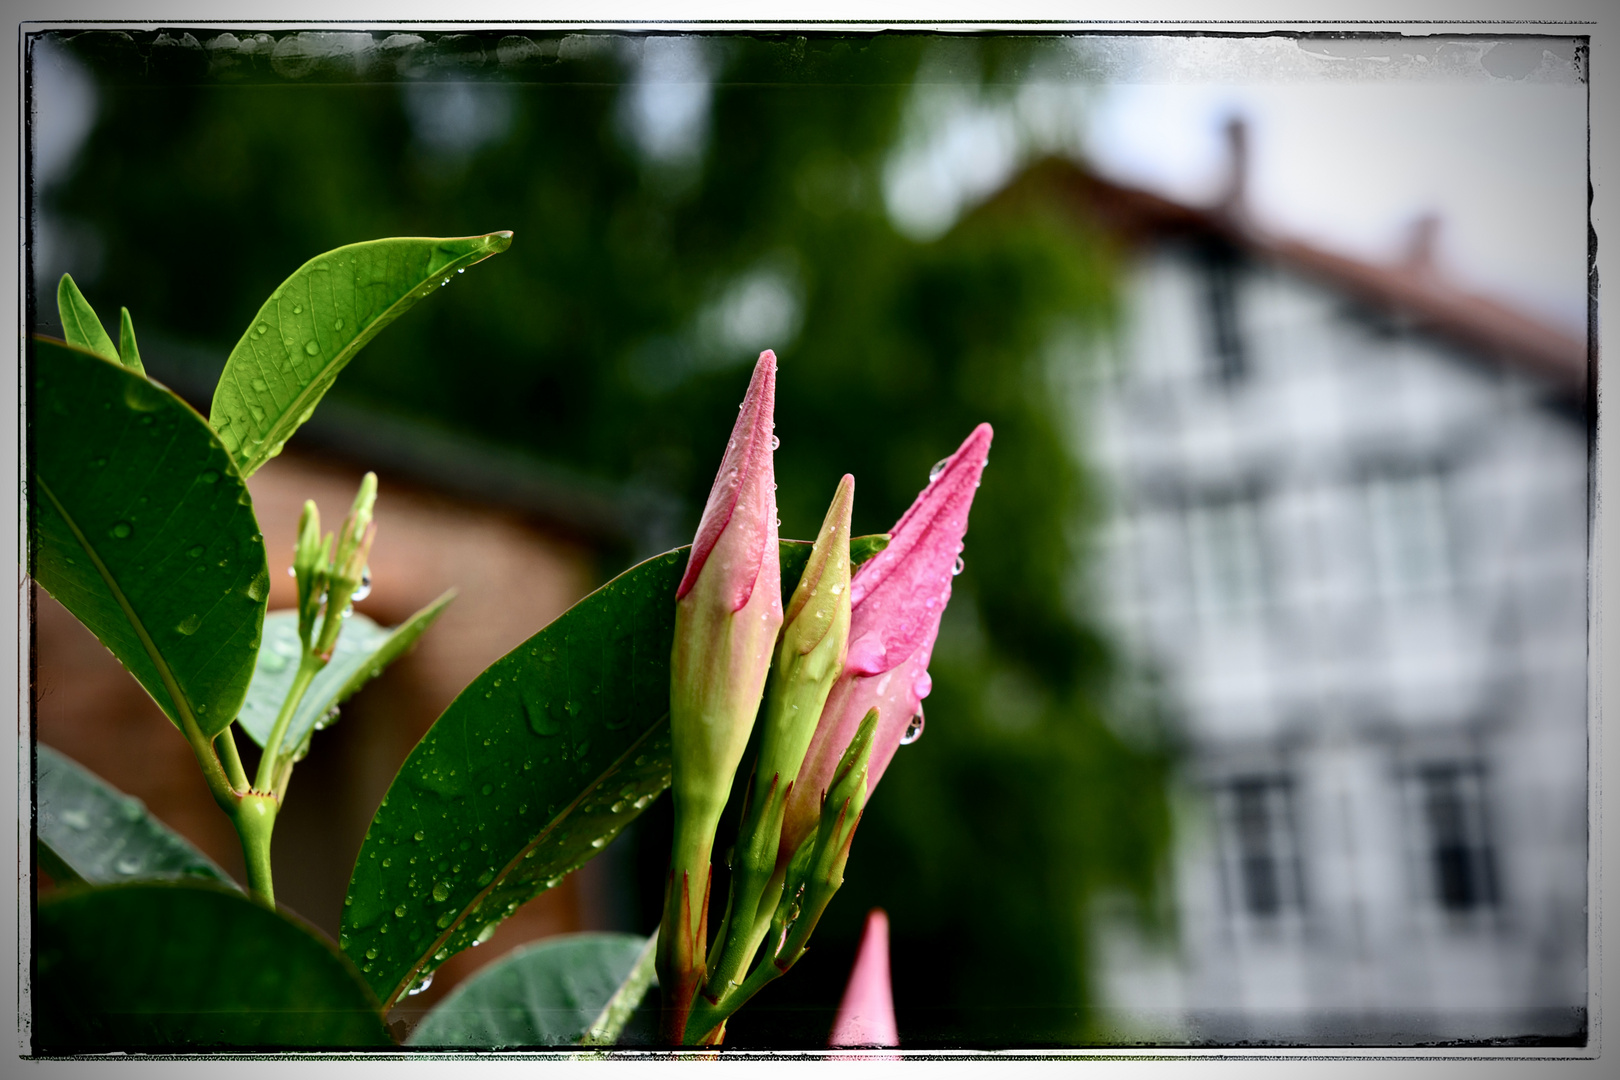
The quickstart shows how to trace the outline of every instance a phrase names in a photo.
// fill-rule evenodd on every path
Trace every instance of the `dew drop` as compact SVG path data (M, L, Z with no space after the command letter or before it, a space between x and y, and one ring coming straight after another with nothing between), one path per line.
M336 318L334 325L334 330L341 330L344 326L344 320L341 318Z
M378 954L378 950L374 947L367 950L365 955L368 960L373 960L377 958Z
M928 477L930 483L937 481L944 472L950 460L948 457L938 461L931 467Z
M293 309L293 314L301 314L303 309L301 304L296 304Z
M498 922L490 922L480 929L480 930L473 940L472 945L476 947L485 943L491 939L496 931L498 926Z
M260 407L256 405L251 405L249 411L255 421L262 421L265 415L264 410Z
M304 346L305 353L310 356L314 356L318 354L320 350L318 345L313 339Z
M450 889L449 882L441 880L434 885L431 895L435 902L442 902L448 897Z
M133 527L131 523L126 521L119 521L110 530L110 537L117 539L124 539L129 537L133 531Z
M426 974L415 984L407 991L407 996L415 996L425 991L432 985L433 979L433 973Z
M265 334L269 330L268 325L264 323L259 323L256 328L256 332L261 335Z
M132 875L140 871L143 862L136 856L125 856L118 859L114 864L114 869L119 873L125 875Z
M63 811L57 815L59 820L68 827L77 831L81 831L89 827L90 822L88 814L84 811L79 809L71 809Z
M187 556L190 558L196 558L202 555L205 549L203 545L195 545L187 551Z
M360 583L352 595L351 600L356 602L365 600L372 592L372 580L369 565L363 571Z
M254 390L262 392L267 390L267 384L265 380L261 378L256 378L251 381L251 385Z
M779 449L780 445L780 440L778 436L773 435L771 439L770 447L772 451Z
M403 917L406 913L406 907L403 903L394 908L394 913L396 917Z
M195 633L200 626L202 621L200 615L193 614L186 617L176 628L179 633L185 636L189 636Z
M258 574L249 584L246 590L246 595L252 600L256 602L264 600L268 591L268 574Z
M900 745L909 745L918 741L923 733L925 725L925 716L920 704L917 713L913 716L900 740Z
M419 830L414 833L414 839L419 842L425 839L425 831Z
M448 928L454 918L454 913L447 911L442 914L436 921L436 925L441 929Z
M594 848L599 849L605 846L607 842L607 837L597 837L591 841L591 847Z

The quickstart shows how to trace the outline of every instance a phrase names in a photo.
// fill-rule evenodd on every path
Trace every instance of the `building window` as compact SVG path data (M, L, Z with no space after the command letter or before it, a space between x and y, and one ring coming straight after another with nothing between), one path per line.
M1251 496L1235 496L1189 506L1186 516L1195 604L1200 616L1208 623L1227 622L1249 616L1263 607L1266 592L1257 500Z
M1289 911L1303 909L1303 893L1294 816L1292 784L1288 778L1277 776L1247 776L1228 781L1219 792L1230 896L1235 907L1253 919L1272 920Z
M1495 866L1486 826L1483 770L1476 764L1450 763L1423 767L1416 772L1417 790L1426 841L1426 858L1433 901L1444 911L1461 914L1494 907L1497 901Z
M1440 474L1435 469L1402 473L1388 473L1369 477L1367 484L1374 561L1381 593L1391 599L1439 593L1448 589L1452 584L1451 543L1445 504L1445 492Z
M1240 270L1237 254L1226 247L1207 249L1201 253L1204 284L1204 302L1207 351L1211 361L1211 373L1222 383L1231 384L1242 380L1247 373L1247 357L1244 337L1241 333L1238 300Z

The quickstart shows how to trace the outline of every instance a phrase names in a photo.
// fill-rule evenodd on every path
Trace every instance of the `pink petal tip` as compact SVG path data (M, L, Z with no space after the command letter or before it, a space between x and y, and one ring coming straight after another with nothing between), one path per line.
M877 1046L882 1047L898 1047L899 1043L891 990L889 958L889 928L886 912L875 908L869 913L862 939L829 1041L831 1047Z

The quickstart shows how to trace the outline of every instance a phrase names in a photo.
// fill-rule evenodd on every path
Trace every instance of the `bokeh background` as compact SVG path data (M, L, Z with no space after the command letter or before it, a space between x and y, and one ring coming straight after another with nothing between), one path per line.
M286 572L298 506L312 496L335 521L366 468L381 477L373 593L360 609L391 624L453 584L462 595L416 652L352 701L299 767L276 840L279 897L330 934L369 815L413 744L466 680L622 568L690 538L755 354L777 351L781 534L812 537L839 475L857 475L856 532L884 531L976 422L997 435L934 661L925 736L901 752L867 812L846 880L804 961L730 1025L731 1046L821 1044L868 908L890 911L896 1008L906 1046L986 1046L1253 1040L1584 1039L1585 51L1576 39L1153 38L787 34L232 32L155 28L29 37L31 326L55 334L54 282L70 271L106 320L129 307L149 372L204 410L225 357L262 299L309 256L364 238L514 231L514 245L411 312L355 358L313 420L250 484L272 559L272 609L292 604ZM180 739L90 636L41 592L35 618L37 735L136 795L229 868L241 860ZM665 799L591 865L517 915L397 1012L407 1024L478 966L525 940L574 929L653 929L670 833ZM1525 677L1505 700L1485 676L1505 655ZM1543 820L1521 813L1550 788L1564 798ZM1483 981L1493 990L1459 1004L1451 987ZM1528 774L1501 765L1527 752L1542 766ZM1322 988L1352 962L1351 991Z

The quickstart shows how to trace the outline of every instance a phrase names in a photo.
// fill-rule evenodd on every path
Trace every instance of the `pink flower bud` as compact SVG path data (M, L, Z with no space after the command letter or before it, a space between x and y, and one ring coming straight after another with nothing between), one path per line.
M899 1045L890 981L888 920L884 910L874 908L870 913L844 995L841 1001L829 1040L829 1047L877 1046L894 1047Z
M831 692L789 800L779 858L787 859L817 823L821 800L841 756L869 708L878 707L880 715L868 773L867 790L872 791L932 686L927 667L958 565L973 500L994 434L989 424L980 424L952 456L935 467L928 485L892 529L889 545L859 568L851 583L852 608L849 645L843 671Z

